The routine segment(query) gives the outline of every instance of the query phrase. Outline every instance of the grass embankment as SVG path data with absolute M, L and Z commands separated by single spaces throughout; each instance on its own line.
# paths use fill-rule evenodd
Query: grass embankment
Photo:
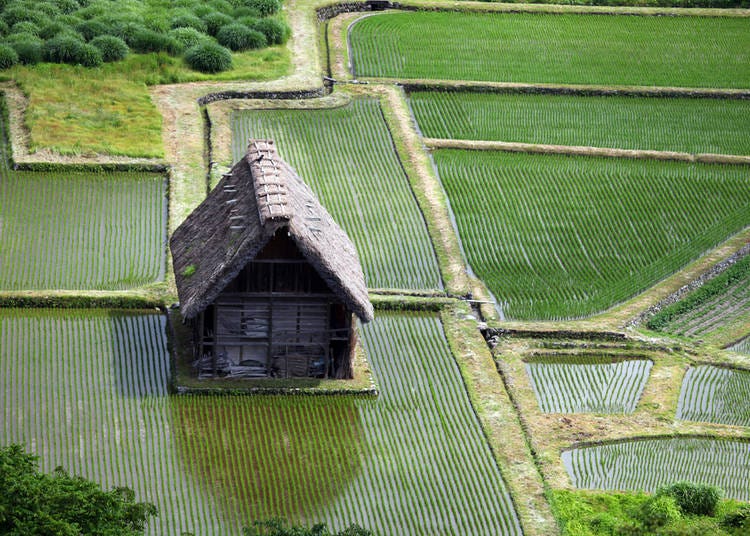
M 510 14 L 435 12 L 396 12 L 366 17 L 352 25 L 350 33 L 354 71 L 357 77 L 576 84 L 742 88 L 750 87 L 750 18 L 602 16 L 588 15 Z

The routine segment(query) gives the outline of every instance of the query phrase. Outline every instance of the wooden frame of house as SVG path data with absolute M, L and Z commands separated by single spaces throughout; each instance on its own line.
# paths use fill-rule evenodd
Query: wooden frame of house
M 173 234 L 170 245 L 182 317 L 192 325 L 195 364 L 201 377 L 289 377 L 352 378 L 352 357 L 355 344 L 355 313 L 364 323 L 372 319 L 373 311 L 356 251 L 350 240 L 292 168 L 280 158 L 271 140 L 251 140 L 246 156 L 238 162 Z

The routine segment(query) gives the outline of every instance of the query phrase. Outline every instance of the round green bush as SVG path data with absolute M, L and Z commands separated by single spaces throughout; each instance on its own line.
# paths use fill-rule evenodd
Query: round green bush
M 661 527 L 674 523 L 681 518 L 681 512 L 673 496 L 664 495 L 658 495 L 649 498 L 642 504 L 638 513 L 638 519 L 643 523 L 644 527 L 652 530 Z
M 96 19 L 84 21 L 75 26 L 75 30 L 83 36 L 85 40 L 90 41 L 97 36 L 104 35 L 110 32 L 110 26 Z
M 22 21 L 13 25 L 10 30 L 11 34 L 27 33 L 32 35 L 39 36 L 40 34 L 40 29 L 38 25 L 30 21 Z
M 5 69 L 9 68 L 18 63 L 19 59 L 18 55 L 14 49 L 8 45 L 0 44 L 0 69 Z
M 226 0 L 211 0 L 206 4 L 211 7 L 216 11 L 221 12 L 228 15 L 233 12 L 234 7 L 231 3 Z
M 723 527 L 739 529 L 750 529 L 750 504 L 746 504 L 741 506 L 737 509 L 726 514 L 722 519 L 720 523 Z
M 82 54 L 82 48 L 85 43 L 81 40 L 70 35 L 63 33 L 45 42 L 43 48 L 44 60 L 55 63 L 69 63 L 73 64 L 78 63 L 78 59 Z
M 285 22 L 272 18 L 264 18 L 255 22 L 252 28 L 262 33 L 265 37 L 268 44 L 284 44 L 289 38 L 291 34 L 291 29 Z
M 61 10 L 59 6 L 51 2 L 35 2 L 32 8 L 37 11 L 44 14 L 51 19 L 55 18 L 61 14 Z
M 230 50 L 214 42 L 203 42 L 189 49 L 185 55 L 185 60 L 192 69 L 202 72 L 213 73 L 224 71 L 232 68 L 232 58 Z
M 207 31 L 207 25 L 205 21 L 194 15 L 183 15 L 172 19 L 171 24 L 171 28 L 192 28 L 204 33 Z
M 123 60 L 129 52 L 129 48 L 125 42 L 125 41 L 118 37 L 111 35 L 100 35 L 91 40 L 90 44 L 98 49 L 104 62 L 111 62 Z
M 206 31 L 210 36 L 215 36 L 222 27 L 233 23 L 232 17 L 218 11 L 214 11 L 204 16 L 202 20 L 205 22 L 207 30 Z
M 170 31 L 168 35 L 180 43 L 183 48 L 186 49 L 190 48 L 205 40 L 209 40 L 210 37 L 194 28 L 186 27 L 179 27 Z
M 235 23 L 222 27 L 216 35 L 217 41 L 222 45 L 233 51 L 240 51 L 255 48 L 261 48 L 266 46 L 266 40 L 264 35 L 241 24 Z
M 59 8 L 61 12 L 65 14 L 69 14 L 74 12 L 82 7 L 77 0 L 55 0 L 55 5 Z
M 68 27 L 73 28 L 85 20 L 73 14 L 64 14 L 56 18 L 54 22 L 57 22 Z
M 39 36 L 44 39 L 49 39 L 64 31 L 68 29 L 69 27 L 62 23 L 56 20 L 51 22 L 44 26 L 40 29 Z
M 667 495 L 673 497 L 682 512 L 689 515 L 713 516 L 722 495 L 722 490 L 715 486 L 700 484 L 695 484 L 690 482 L 682 481 L 669 486 L 663 487 L 658 489 L 656 495 Z
M 86 43 L 82 47 L 79 55 L 75 63 L 88 67 L 95 67 L 100 66 L 103 62 L 102 52 L 94 45 Z
M 0 17 L 11 27 L 18 22 L 29 21 L 41 26 L 51 21 L 47 16 L 42 13 L 28 7 L 19 4 L 15 4 L 5 9 Z
M 243 7 L 247 7 L 258 11 L 259 15 L 263 17 L 275 14 L 281 9 L 281 4 L 280 0 L 240 0 L 240 5 Z
M 169 35 L 148 29 L 143 28 L 135 32 L 130 43 L 131 47 L 138 52 L 144 53 L 155 52 L 166 52 L 173 55 L 179 54 L 181 50 L 180 44 Z
M 42 61 L 43 57 L 43 42 L 40 40 L 19 40 L 9 44 L 14 49 L 18 56 L 20 63 L 28 65 L 36 64 Z
M 0 19 L 0 35 L 7 35 L 9 31 L 9 27 L 7 23 L 4 20 Z

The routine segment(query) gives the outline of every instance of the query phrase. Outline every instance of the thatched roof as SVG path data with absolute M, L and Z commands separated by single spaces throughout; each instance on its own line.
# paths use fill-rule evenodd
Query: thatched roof
M 286 228 L 290 236 L 306 259 L 317 271 L 335 295 L 365 322 L 373 319 L 373 308 L 369 301 L 363 273 L 354 245 L 293 169 L 279 157 L 271 140 L 251 140 L 245 157 L 241 159 L 176 230 L 170 240 L 170 245 L 181 311 L 184 318 L 193 318 L 206 308 L 261 250 L 280 228 Z

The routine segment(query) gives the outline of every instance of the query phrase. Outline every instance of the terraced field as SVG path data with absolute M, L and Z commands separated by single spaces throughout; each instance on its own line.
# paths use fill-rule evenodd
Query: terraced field
M 730 348 L 730 350 L 737 352 L 750 354 L 750 336 L 737 343 Z
M 639 490 L 651 492 L 660 486 L 683 480 L 698 483 L 716 485 L 723 489 L 726 497 L 744 501 L 750 500 L 750 489 L 747 485 L 750 474 L 750 443 L 745 441 L 698 438 L 661 438 L 657 439 L 635 440 L 578 448 L 563 452 L 563 461 L 575 487 L 586 489 L 621 490 Z
M 349 39 L 355 76 L 406 79 L 439 79 L 504 82 L 699 87 L 750 88 L 750 18 L 676 16 L 672 17 L 581 15 L 573 14 L 507 14 L 440 12 L 416 12 L 393 12 L 364 17 L 352 26 Z
M 336 397 L 169 397 L 166 393 L 168 370 L 163 316 L 101 311 L 35 311 L 0 309 L 0 442 L 22 442 L 42 457 L 45 471 L 59 465 L 109 486 L 126 485 L 135 488 L 138 498 L 155 501 L 162 514 L 150 531 L 154 534 L 234 534 L 242 523 L 271 514 L 326 522 L 338 529 L 355 522 L 384 534 L 406 532 L 410 534 L 521 534 L 521 529 L 501 475 L 472 408 L 457 365 L 449 351 L 438 316 L 429 313 L 383 314 L 361 331 L 382 394 L 376 398 Z
M 743 426 L 750 426 L 750 372 L 722 367 L 700 365 L 688 369 L 682 384 L 676 417 L 683 420 L 700 421 Z
M 648 379 L 653 362 L 649 360 L 630 359 L 616 360 L 609 358 L 589 356 L 583 357 L 568 356 L 564 357 L 536 358 L 526 364 L 526 370 L 529 377 L 541 411 L 545 413 L 629 413 L 633 412 Z
M 516 154 L 486 151 L 435 150 L 432 157 L 452 207 L 465 256 L 473 270 L 489 287 L 506 317 L 516 319 L 553 319 L 583 317 L 601 311 L 642 291 L 694 259 L 709 248 L 750 224 L 750 176 L 745 166 L 716 166 L 653 161 Z
M 549 95 L 514 93 L 493 93 L 417 91 L 409 94 L 410 105 L 422 134 L 428 138 L 479 140 L 628 149 L 748 155 L 750 151 L 750 101 L 701 98 L 668 98 L 621 96 Z
M 232 116 L 233 158 L 235 162 L 245 154 L 248 137 L 275 139 L 279 152 L 312 188 L 337 222 L 343 227 L 356 245 L 369 287 L 421 290 L 442 289 L 442 283 L 435 255 L 424 220 L 394 149 L 392 140 L 377 99 L 354 99 L 346 107 L 317 110 L 265 110 L 238 112 Z

